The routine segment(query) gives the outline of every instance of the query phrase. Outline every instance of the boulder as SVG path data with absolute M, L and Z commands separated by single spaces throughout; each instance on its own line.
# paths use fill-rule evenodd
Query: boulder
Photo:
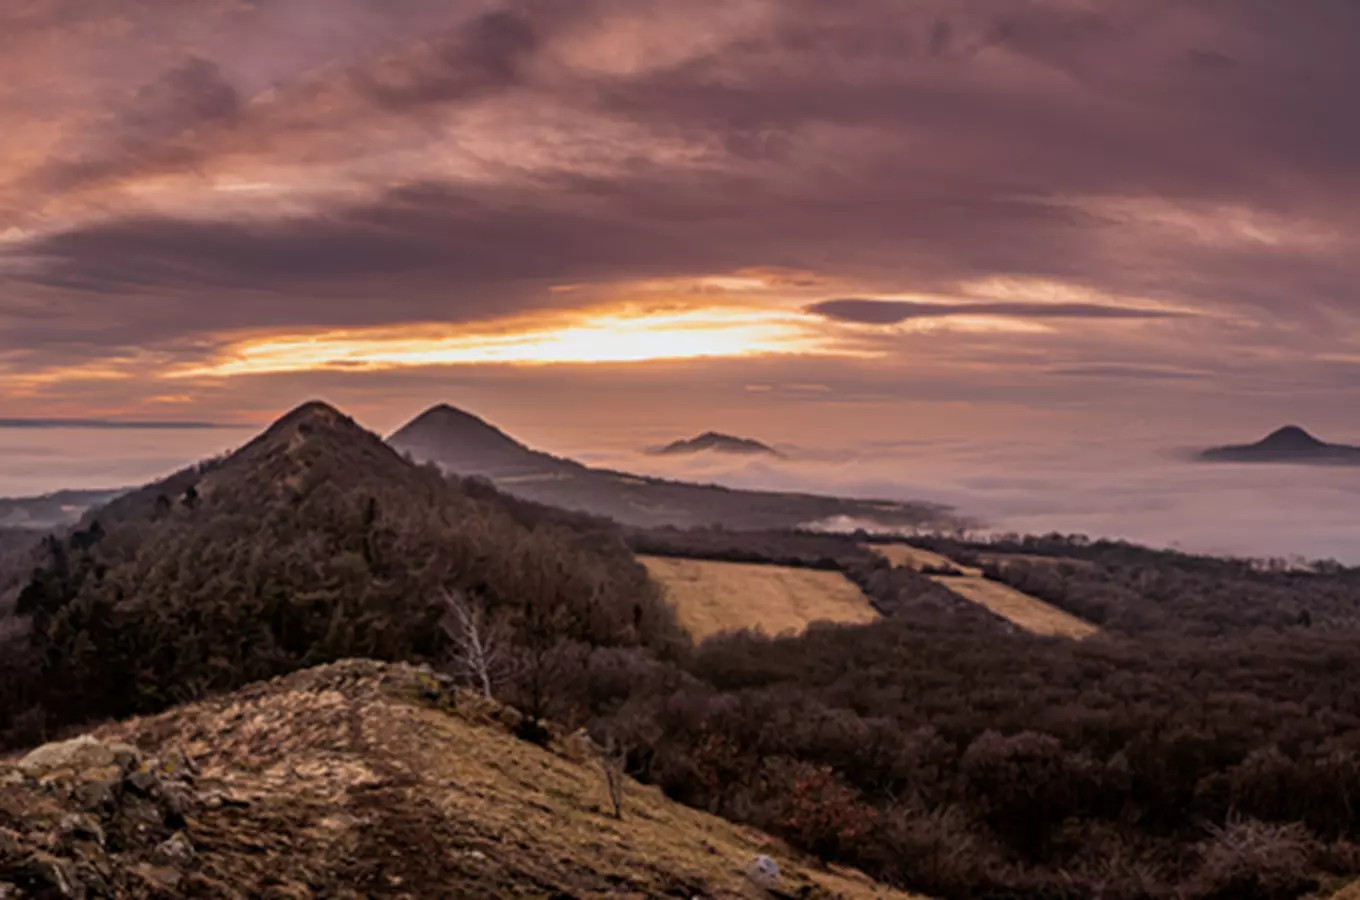
M 44 745 L 32 751 L 18 763 L 18 770 L 28 777 L 39 779 L 55 773 L 68 772 L 79 772 L 116 766 L 117 754 L 114 748 L 87 734 L 71 740 Z

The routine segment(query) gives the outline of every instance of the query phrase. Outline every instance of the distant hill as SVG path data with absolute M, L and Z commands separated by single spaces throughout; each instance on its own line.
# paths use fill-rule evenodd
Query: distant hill
M 658 455 L 691 455 L 706 452 L 712 452 L 739 455 L 761 455 L 777 457 L 782 455 L 770 446 L 755 440 L 709 431 L 690 439 L 678 440 L 659 448 L 648 451 Z
M 390 446 L 418 461 L 433 461 L 448 471 L 467 476 L 479 476 L 494 480 L 549 475 L 554 473 L 577 474 L 587 470 L 580 464 L 529 448 L 475 415 L 445 404 L 430 408 L 387 439 Z
M 71 533 L 48 542 L 15 602 L 15 615 L 31 626 L 27 647 L 0 646 L 0 682 L 15 687 L 0 691 L 0 734 L 25 710 L 8 704 L 38 704 L 52 727 L 99 717 L 138 714 L 345 655 L 417 660 L 441 658 L 448 640 L 438 626 L 449 590 L 475 598 L 500 619 L 538 622 L 544 640 L 587 639 L 599 646 L 668 646 L 681 635 L 657 590 L 620 540 L 555 526 L 550 511 L 534 512 L 494 492 L 465 490 L 463 484 L 403 459 L 379 438 L 329 406 L 314 402 L 294 410 L 232 456 L 191 468 L 123 496 L 90 514 Z
M 1360 465 L 1360 447 L 1325 443 L 1298 426 L 1289 426 L 1278 430 L 1259 442 L 1253 444 L 1218 447 L 1203 451 L 1196 456 L 1200 461 L 1248 463 L 1285 463 L 1327 465 Z
M 54 529 L 74 524 L 90 509 L 108 502 L 126 492 L 127 488 L 99 490 L 67 490 L 36 497 L 14 498 L 0 498 L 0 527 L 40 530 Z
M 631 527 L 675 526 L 680 527 L 720 526 L 733 529 L 789 529 L 834 520 L 859 522 L 884 529 L 944 526 L 958 522 L 946 507 L 928 503 L 846 498 L 806 494 L 743 490 L 669 480 L 595 468 L 529 448 L 478 417 L 448 406 L 438 406 L 424 413 L 387 439 L 392 447 L 416 461 L 433 463 L 455 475 L 490 479 L 501 490 L 542 504 L 604 516 Z

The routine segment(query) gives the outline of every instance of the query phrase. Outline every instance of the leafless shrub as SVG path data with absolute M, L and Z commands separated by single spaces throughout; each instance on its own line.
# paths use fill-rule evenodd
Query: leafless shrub
M 1201 846 L 1202 864 L 1187 896 L 1198 898 L 1270 898 L 1299 896 L 1316 887 L 1312 861 L 1319 848 L 1315 839 L 1301 823 L 1277 824 L 1242 818 L 1233 818 L 1224 827 L 1211 827 L 1209 839 Z
M 501 622 L 493 619 L 483 603 L 475 601 L 459 591 L 445 591 L 442 600 L 445 611 L 439 623 L 452 646 L 451 666 L 454 674 L 474 684 L 489 698 L 493 696 L 496 686 L 504 680 L 513 677 L 514 659 L 510 651 L 508 628 Z
M 625 780 L 625 773 L 627 753 L 611 734 L 601 755 L 601 763 L 610 800 L 614 818 L 622 821 Z

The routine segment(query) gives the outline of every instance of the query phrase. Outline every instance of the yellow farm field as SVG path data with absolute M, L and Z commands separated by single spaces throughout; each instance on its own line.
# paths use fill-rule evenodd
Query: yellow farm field
M 964 574 L 957 576 L 929 576 L 935 581 L 963 598 L 980 605 L 1018 626 L 1034 634 L 1082 639 L 1098 633 L 1099 629 L 1083 620 L 1038 599 L 1003 584 L 986 579 L 979 568 L 961 565 L 942 555 L 905 544 L 871 545 L 871 549 L 896 566 L 912 568 L 918 572 L 927 567 L 936 568 L 951 567 Z M 1027 561 L 1050 560 L 1042 557 L 1026 557 Z M 1054 565 L 1064 560 L 1051 559 Z
M 1029 632 L 1040 635 L 1067 637 L 1080 640 L 1098 633 L 1098 629 L 1089 623 L 1053 606 L 1003 584 L 980 577 L 966 576 L 934 576 L 933 580 L 966 599 L 982 606 Z
M 826 620 L 844 623 L 866 623 L 879 618 L 863 593 L 840 573 L 778 566 L 645 556 L 638 557 L 654 579 L 664 586 L 669 601 L 675 605 L 680 622 L 698 641 L 719 632 L 751 628 L 773 635 L 789 632 L 800 633 L 813 621 Z
M 973 567 L 963 566 L 944 556 L 931 551 L 904 544 L 869 544 L 869 549 L 886 559 L 895 567 L 907 567 L 920 572 L 925 567 L 939 568 L 952 567 L 966 575 L 981 576 L 981 571 Z

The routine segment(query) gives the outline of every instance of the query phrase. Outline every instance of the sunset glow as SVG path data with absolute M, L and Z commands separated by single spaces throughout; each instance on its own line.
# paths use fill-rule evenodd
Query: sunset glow
M 416 384 L 434 395 L 489 368 L 511 404 L 537 405 L 536 390 L 605 382 L 618 365 L 622 382 L 677 380 L 703 410 L 735 390 L 756 417 L 792 384 L 826 384 L 824 411 L 851 419 L 869 398 L 1108 410 L 1116 399 L 1198 423 L 1234 412 L 1254 427 L 1300 416 L 1298 391 L 1316 400 L 1315 416 L 1343 421 L 1360 377 L 1360 242 L 1351 169 L 1360 152 L 1345 117 L 1297 112 L 1346 108 L 1360 62 L 1345 39 L 1359 25 L 1344 2 L 1303 17 L 1284 4 L 1142 4 L 1129 0 L 781 3 L 770 0 L 640 0 L 624 3 L 450 3 L 446 0 L 78 4 L 28 0 L 0 21 L 0 179 L 0 415 L 105 414 L 254 420 L 318 394 L 400 406 Z M 741 385 L 777 384 L 765 399 Z
M 492 364 L 526 365 L 624 363 L 716 357 L 747 357 L 767 355 L 846 355 L 798 314 L 780 311 L 718 308 L 680 311 L 602 314 L 519 330 L 457 329 L 447 326 L 416 326 L 411 328 L 336 331 L 310 335 L 290 335 L 247 340 L 231 348 L 220 362 L 176 371 L 174 377 L 219 377 L 318 370 L 370 370 L 425 366 Z

